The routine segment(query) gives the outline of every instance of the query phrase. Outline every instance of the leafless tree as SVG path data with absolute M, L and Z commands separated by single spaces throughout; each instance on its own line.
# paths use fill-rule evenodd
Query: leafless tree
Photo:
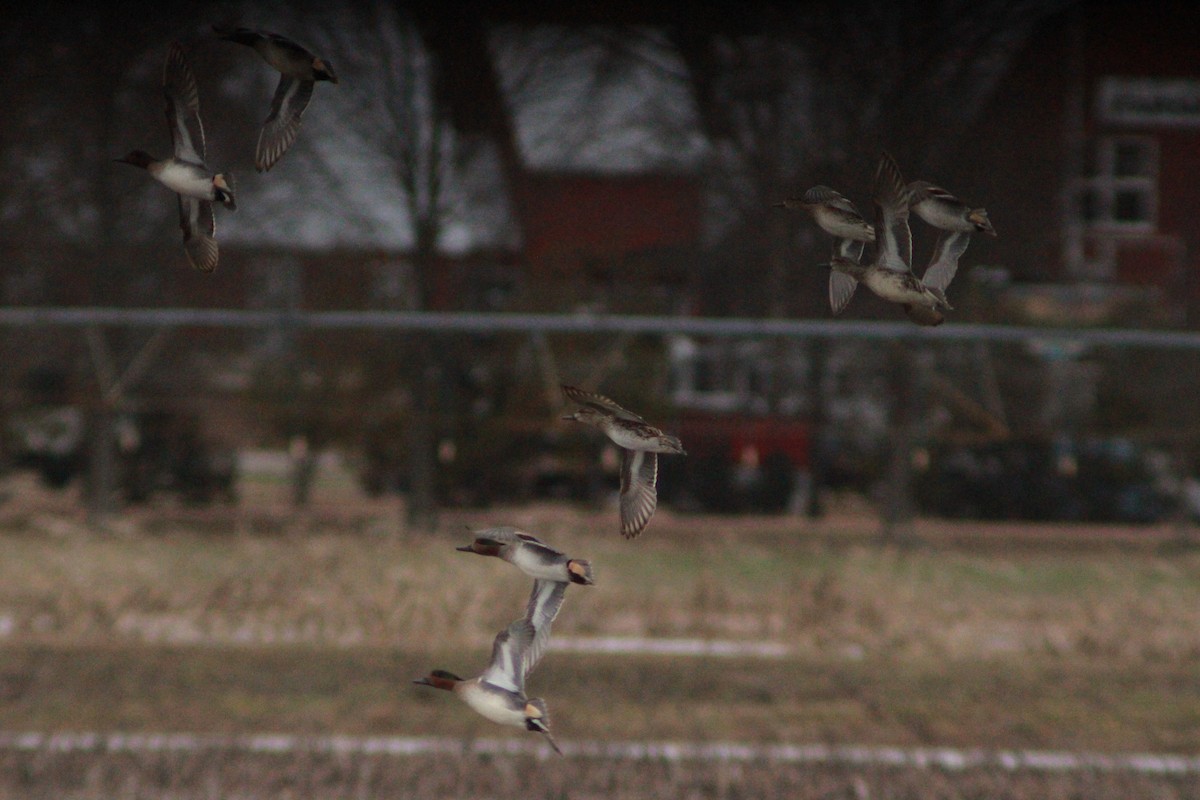
M 66 263 L 87 277 L 92 301 L 101 305 L 147 300 L 158 294 L 157 266 L 121 254 L 119 246 L 147 227 L 145 217 L 132 223 L 128 201 L 162 191 L 141 182 L 136 190 L 121 190 L 122 173 L 111 159 L 137 146 L 163 153 L 169 141 L 162 115 L 161 66 L 166 41 L 187 35 L 192 24 L 183 9 L 165 9 L 131 27 L 127 9 L 98 8 L 83 16 L 70 4 L 51 3 L 34 13 L 17 14 L 4 25 L 4 72 L 17 90 L 10 95 L 0 142 L 0 163 L 6 176 L 0 198 L 0 237 L 15 266 L 5 293 L 44 303 L 55 288 L 36 273 Z M 146 344 L 145 336 L 119 332 L 104 339 L 94 330 L 88 342 L 103 342 L 103 364 L 92 358 L 53 366 L 64 370 L 91 365 L 72 379 L 74 385 L 98 384 L 99 391 L 91 393 L 90 495 L 94 510 L 108 511 L 114 502 L 115 460 L 112 423 L 121 397 L 105 384 L 106 368 L 131 363 Z M 29 360 L 47 352 L 15 341 L 16 358 L 4 360 L 9 369 L 23 372 L 39 365 Z M 174 227 L 174 205 L 158 194 L 152 198 L 166 211 L 149 219 L 149 228 Z

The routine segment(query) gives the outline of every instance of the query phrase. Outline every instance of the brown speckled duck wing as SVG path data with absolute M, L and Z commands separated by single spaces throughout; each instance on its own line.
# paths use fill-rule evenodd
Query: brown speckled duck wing
M 852 276 L 835 269 L 830 271 L 829 286 L 829 298 L 833 315 L 840 314 L 846 307 L 856 291 L 858 281 Z
M 207 273 L 214 271 L 218 262 L 219 253 L 218 244 L 215 238 L 215 219 L 211 202 L 179 195 L 178 199 L 180 222 L 183 237 L 185 252 L 189 261 L 194 268 Z
M 196 80 L 185 58 L 182 46 L 179 42 L 173 42 L 169 49 L 164 67 L 163 90 L 166 101 L 166 115 L 172 139 L 174 156 L 178 159 L 196 164 L 203 164 L 205 155 L 205 137 L 199 113 L 198 90 Z
M 585 391 L 572 386 L 562 385 L 562 390 L 566 398 L 574 402 L 592 407 L 615 418 L 644 423 L 646 422 L 644 418 L 629 411 L 610 399 L 600 394 Z
M 261 130 L 256 149 L 255 164 L 259 172 L 267 171 L 284 155 L 297 138 L 301 124 L 301 118 L 311 99 L 314 85 L 312 81 L 298 79 L 281 74 L 272 102 L 270 111 Z
M 936 243 L 932 260 L 922 279 L 925 285 L 943 292 L 947 289 L 956 274 L 959 260 L 969 244 L 971 235 L 968 231 L 942 231 Z
M 534 634 L 529 645 L 522 655 L 522 670 L 526 676 L 532 671 L 543 655 L 550 636 L 552 624 L 558 613 L 565 598 L 565 592 L 569 584 L 565 582 L 540 579 L 535 581 L 528 601 L 525 619 L 533 628 Z
M 912 238 L 908 221 L 909 209 L 908 193 L 899 169 L 891 155 L 884 151 L 877 168 L 874 184 L 874 201 L 876 205 L 876 235 L 877 247 L 876 266 L 896 272 L 907 272 L 911 270 Z
M 819 185 L 807 190 L 802 197 L 802 202 L 811 205 L 822 205 L 848 212 L 858 218 L 859 214 L 853 203 L 842 194 L 827 186 Z
M 620 487 L 619 500 L 622 535 L 626 538 L 633 538 L 639 535 L 648 523 L 656 508 L 657 502 L 656 484 L 658 465 L 657 453 L 650 451 L 633 451 L 621 449 Z

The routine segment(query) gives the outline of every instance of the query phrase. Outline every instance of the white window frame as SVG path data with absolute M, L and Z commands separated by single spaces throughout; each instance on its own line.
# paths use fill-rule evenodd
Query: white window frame
M 1114 135 L 1101 137 L 1096 144 L 1095 172 L 1081 182 L 1077 196 L 1076 212 L 1081 223 L 1089 230 L 1109 233 L 1140 234 L 1156 234 L 1158 222 L 1160 156 L 1158 139 L 1152 136 L 1126 135 Z M 1119 147 L 1133 145 L 1142 149 L 1147 168 L 1144 174 L 1127 176 L 1116 174 L 1117 154 Z M 1138 193 L 1143 199 L 1146 217 L 1139 220 L 1121 220 L 1116 217 L 1117 194 L 1130 191 Z M 1095 217 L 1087 220 L 1083 215 L 1083 197 L 1088 193 L 1096 200 Z

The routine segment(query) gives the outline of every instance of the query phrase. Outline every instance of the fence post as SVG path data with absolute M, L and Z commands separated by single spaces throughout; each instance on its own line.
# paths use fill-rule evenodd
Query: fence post
M 806 512 L 809 518 L 815 520 L 824 516 L 822 490 L 826 477 L 826 459 L 829 455 L 826 426 L 826 408 L 824 386 L 827 359 L 826 354 L 828 339 L 814 337 L 809 340 L 810 390 L 809 480 L 809 489 Z
M 86 495 L 89 514 L 99 522 L 116 511 L 117 462 L 115 420 L 115 408 L 120 398 L 117 371 L 111 349 L 98 326 L 92 325 L 85 328 L 84 332 L 98 389 L 89 417 L 87 489 Z
M 103 396 L 94 408 L 90 418 L 90 432 L 88 450 L 88 489 L 87 494 L 88 510 L 94 521 L 101 522 L 116 510 L 116 470 L 117 464 L 115 426 L 115 412 Z
M 909 544 L 913 536 L 912 455 L 914 424 L 914 402 L 917 362 L 911 350 L 912 344 L 902 340 L 892 344 L 889 349 L 888 372 L 891 401 L 890 405 L 887 464 L 882 488 L 881 507 L 881 538 L 885 544 Z
M 407 522 L 410 527 L 426 532 L 435 530 L 437 523 L 437 501 L 435 489 L 435 437 L 434 424 L 440 373 L 427 344 L 416 347 L 420 361 L 412 394 L 412 413 L 408 433 L 410 488 L 407 509 Z

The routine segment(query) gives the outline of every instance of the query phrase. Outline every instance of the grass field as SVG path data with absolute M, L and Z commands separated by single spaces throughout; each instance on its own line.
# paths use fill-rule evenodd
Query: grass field
M 270 501 L 197 511 L 167 505 L 135 512 L 98 527 L 75 507 L 18 483 L 0 513 L 0 729 L 11 731 L 142 731 L 327 733 L 531 738 L 490 724 L 445 695 L 409 683 L 434 665 L 471 675 L 486 662 L 494 633 L 523 611 L 528 581 L 509 565 L 453 550 L 468 539 L 465 525 L 516 524 L 595 564 L 597 586 L 572 588 L 555 627 L 555 637 L 693 637 L 784 644 L 786 654 L 773 658 L 550 652 L 529 681 L 529 691 L 546 697 L 561 741 L 681 740 L 1200 753 L 1200 550 L 1180 545 L 1173 530 L 1011 527 L 919 522 L 913 547 L 880 546 L 870 517 L 840 515 L 817 524 L 795 517 L 745 518 L 689 517 L 662 510 L 638 541 L 620 539 L 612 509 L 586 510 L 563 506 L 445 512 L 436 534 L 405 532 L 395 502 L 322 496 L 302 515 Z M 1186 779 L 1127 776 L 1036 776 L 839 769 L 773 765 L 774 784 L 738 765 L 603 770 L 594 763 L 557 764 L 537 778 L 521 776 L 520 760 L 460 757 L 418 797 L 493 796 L 496 792 L 560 796 L 652 796 L 655 791 L 698 797 L 1196 797 L 1196 787 Z M 0 783 L 0 790 L 22 796 L 114 796 L 130 774 L 146 796 L 203 796 L 214 780 L 231 796 L 278 796 L 278 786 L 316 796 L 372 796 L 419 767 L 363 758 L 353 765 L 312 757 L 108 757 L 78 767 L 85 755 L 37 756 L 8 753 L 29 785 Z M 258 773 L 277 775 L 276 791 L 231 789 Z M 342 793 L 323 782 L 336 772 L 347 780 Z
M 43 800 L 82 800 L 86 798 L 170 797 L 174 800 L 210 800 L 214 798 L 445 798 L 573 798 L 577 800 L 604 800 L 608 798 L 710 798 L 776 800 L 811 798 L 825 800 L 958 800 L 1192 800 L 1200 795 L 1193 779 L 1106 773 L 1045 774 L 982 770 L 955 772 L 906 768 L 820 767 L 755 763 L 613 763 L 598 759 L 540 761 L 529 757 L 451 756 L 395 758 L 333 754 L 242 754 L 218 750 L 194 754 L 111 755 L 99 760 L 92 753 L 33 759 L 0 754 L 0 796 Z

